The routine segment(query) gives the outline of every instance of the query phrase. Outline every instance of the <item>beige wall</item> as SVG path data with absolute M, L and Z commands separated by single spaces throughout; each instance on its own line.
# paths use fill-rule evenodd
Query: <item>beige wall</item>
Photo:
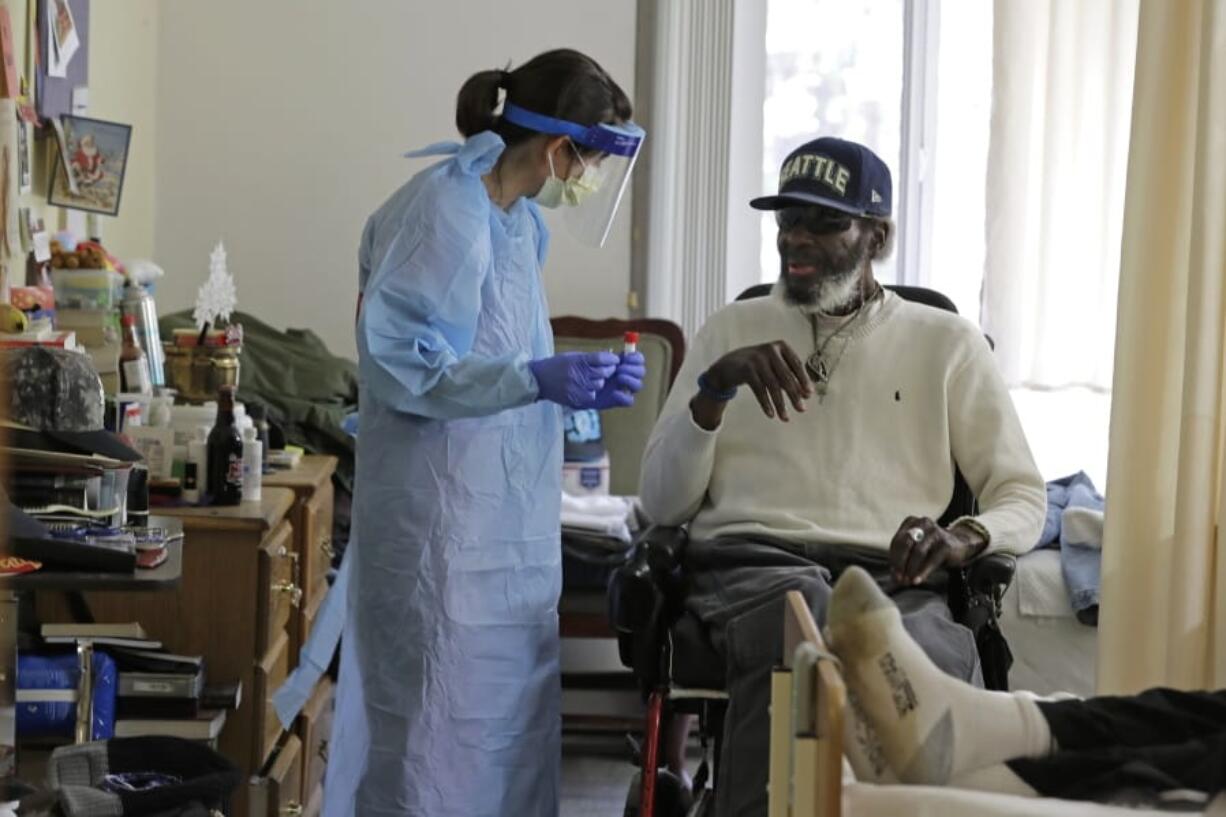
M 124 0 L 91 4 L 89 65 L 90 94 L 88 116 L 131 124 L 133 130 L 120 214 L 117 218 L 98 216 L 98 225 L 108 249 L 122 258 L 151 258 L 154 252 L 155 209 L 156 104 L 159 0 Z M 68 214 L 46 204 L 50 162 L 53 156 L 51 139 L 36 139 L 33 146 L 33 191 L 21 199 L 21 205 L 42 213 L 49 228 L 55 230 L 64 222 Z M 12 20 L 16 51 L 24 57 L 27 46 L 27 0 L 2 0 Z M 19 60 L 19 71 L 26 71 L 26 60 Z
M 313 327 L 338 354 L 354 355 L 352 328 L 358 241 L 366 216 L 425 163 L 399 158 L 403 151 L 454 136 L 454 99 L 461 83 L 474 71 L 522 61 L 547 48 L 570 45 L 594 56 L 632 95 L 636 3 L 562 0 L 460 0 L 442 4 L 394 0 L 365 0 L 355 3 L 320 0 L 213 0 L 161 6 L 158 48 L 155 257 L 168 271 L 157 298 L 162 311 L 189 306 L 207 271 L 208 250 L 219 239 L 225 240 L 242 308 L 279 327 Z M 629 220 L 625 212 L 604 251 L 577 245 L 557 220 L 545 279 L 554 314 L 624 315 L 629 278 Z M 95 14 L 120 2 L 94 3 Z
M 156 110 L 158 63 L 158 40 L 159 0 L 106 0 L 91 3 L 90 27 L 90 81 L 89 116 L 131 124 L 133 128 L 119 216 L 98 218 L 103 241 L 111 252 L 125 259 L 154 257 L 155 214 L 155 167 L 158 148 Z

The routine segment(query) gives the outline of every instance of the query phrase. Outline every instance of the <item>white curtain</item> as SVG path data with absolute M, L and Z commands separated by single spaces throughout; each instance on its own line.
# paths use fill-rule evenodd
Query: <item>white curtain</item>
M 1142 0 L 1120 289 L 1099 640 L 1099 688 L 1104 693 L 1126 693 L 1157 685 L 1217 689 L 1226 687 L 1226 407 L 1226 0 Z
M 1010 385 L 1050 388 L 1078 385 L 1110 389 L 1116 298 L 1138 14 L 1137 0 L 996 0 L 994 22 L 993 99 L 987 185 L 987 228 L 981 323 L 997 344 L 997 358 Z

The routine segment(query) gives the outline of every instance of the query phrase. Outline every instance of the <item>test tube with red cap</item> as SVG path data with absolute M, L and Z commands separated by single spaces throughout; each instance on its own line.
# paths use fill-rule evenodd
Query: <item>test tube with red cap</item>
M 634 354 L 637 350 L 637 345 L 639 338 L 639 333 L 634 331 L 628 331 L 624 333 L 623 346 L 623 355 Z

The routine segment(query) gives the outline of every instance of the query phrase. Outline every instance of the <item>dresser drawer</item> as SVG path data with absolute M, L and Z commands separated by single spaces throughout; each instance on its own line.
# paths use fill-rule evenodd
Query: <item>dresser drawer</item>
M 313 495 L 303 508 L 302 518 L 304 529 L 300 534 L 303 551 L 301 555 L 301 587 L 308 596 L 314 594 L 318 586 L 323 583 L 334 553 L 332 539 L 334 489 L 330 481 L 326 481 Z
M 330 588 L 324 581 L 309 598 L 291 618 L 291 648 L 290 665 L 292 669 L 297 667 L 302 647 L 314 626 Z
M 316 789 L 323 785 L 333 721 L 335 689 L 329 678 L 320 682 L 311 698 L 303 709 L 299 724 L 299 732 L 303 747 L 303 798 L 303 802 L 310 802 Z
M 267 539 L 259 551 L 258 560 L 256 655 L 264 655 L 279 635 L 285 631 L 292 612 L 300 609 L 304 601 L 302 591 L 295 579 L 294 563 L 297 559 L 292 540 L 293 528 L 288 522 L 282 522 Z
M 254 765 L 261 765 L 276 744 L 282 730 L 272 702 L 272 697 L 288 676 L 289 639 L 287 634 L 283 629 L 257 666 L 255 673 L 255 695 L 252 702 L 256 725 L 253 731 L 257 745 L 257 754 Z
M 297 736 L 290 734 L 282 744 L 275 747 L 275 752 L 266 765 L 261 768 L 261 773 L 251 778 L 249 782 L 249 814 L 253 817 L 300 817 L 305 812 L 301 800 L 301 743 Z

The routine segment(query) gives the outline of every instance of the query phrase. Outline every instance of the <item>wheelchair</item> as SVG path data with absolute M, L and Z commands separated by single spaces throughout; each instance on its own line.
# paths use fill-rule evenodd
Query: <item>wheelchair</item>
M 684 568 L 687 534 L 683 528 L 653 527 L 640 536 L 629 560 L 612 574 L 608 587 L 608 618 L 616 632 L 620 659 L 633 674 L 647 708 L 641 743 L 633 743 L 634 764 L 640 768 L 629 789 L 623 817 L 702 817 L 710 812 L 720 767 L 723 724 L 728 702 L 724 677 L 724 661 L 708 641 L 703 623 L 683 608 L 686 586 Z M 1007 690 L 1012 656 L 998 624 L 1003 596 L 1013 580 L 1016 564 L 1013 556 L 991 553 L 949 573 L 948 602 L 953 619 L 974 633 L 986 689 Z M 674 773 L 661 768 L 661 750 L 665 727 L 677 715 L 697 715 L 702 757 L 690 791 Z M 962 516 L 975 515 L 977 502 L 959 471 L 950 504 L 938 522 L 943 526 Z M 921 288 L 891 287 L 902 297 L 954 312 L 953 303 L 941 294 Z M 747 290 L 740 299 L 766 294 L 769 284 Z

